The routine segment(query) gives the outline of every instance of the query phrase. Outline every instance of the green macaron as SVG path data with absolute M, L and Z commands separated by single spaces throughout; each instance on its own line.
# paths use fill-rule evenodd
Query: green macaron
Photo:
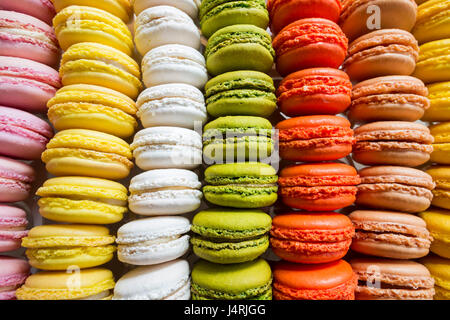
M 277 199 L 277 190 L 278 192 L 276 170 L 268 164 L 256 162 L 246 162 L 244 163 L 238 163 L 216 164 L 209 167 L 205 170 L 205 181 L 209 184 L 203 187 L 203 192 L 206 199 L 211 203 L 221 206 L 239 208 L 258 208 L 272 205 Z
M 212 262 L 224 264 L 239 263 L 254 260 L 266 251 L 269 245 L 269 240 L 268 233 L 271 227 L 271 217 L 264 212 L 259 210 L 231 209 L 209 209 L 198 213 L 194 216 L 191 228 L 195 235 L 191 238 L 194 252 L 199 257 Z
M 243 70 L 252 70 L 264 72 L 270 71 L 273 63 L 275 53 L 272 47 L 270 35 L 263 29 L 253 25 L 242 24 L 224 27 L 215 32 L 209 39 L 204 53 L 206 60 L 206 66 L 210 74 L 214 76 L 230 71 Z
M 199 16 L 202 33 L 206 38 L 210 37 L 213 33 L 221 28 L 232 25 L 241 24 L 245 24 L 254 25 L 264 29 L 267 28 L 269 21 L 269 15 L 266 6 L 265 0 L 242 0 L 238 1 L 228 0 L 203 0 L 199 10 Z
M 205 86 L 205 94 L 208 113 L 213 117 L 217 117 L 231 115 L 242 115 L 268 117 L 276 110 L 276 103 L 275 88 L 272 78 L 266 74 L 256 71 L 247 70 L 245 71 L 235 71 L 224 73 L 209 80 Z
M 232 264 L 224 265 L 212 263 L 204 260 L 200 260 L 194 265 L 191 276 L 192 278 L 191 291 L 193 300 L 272 300 L 272 288 L 271 290 L 272 274 L 269 264 L 263 258 L 251 261 L 238 264 Z

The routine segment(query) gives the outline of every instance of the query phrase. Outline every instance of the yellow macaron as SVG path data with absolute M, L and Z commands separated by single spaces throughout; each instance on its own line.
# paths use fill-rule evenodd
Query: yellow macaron
M 58 90 L 53 98 L 48 101 L 48 116 L 50 121 L 57 130 L 74 129 L 72 128 L 89 129 L 104 132 L 123 138 L 133 135 L 138 125 L 134 116 L 137 111 L 136 103 L 127 96 L 117 91 L 107 88 L 94 85 L 82 84 L 75 84 L 66 86 Z
M 432 191 L 433 194 L 432 205 L 442 208 L 446 209 L 450 209 L 450 166 L 431 166 L 426 172 L 432 177 L 435 184 L 435 188 Z
M 439 124 L 430 126 L 430 133 L 433 135 L 434 139 L 433 147 L 433 151 L 430 157 L 430 161 L 440 164 L 450 164 L 450 122 L 444 122 Z
M 435 40 L 450 38 L 450 0 L 429 0 L 419 5 L 418 9 L 416 23 L 412 32 L 419 43 L 423 43 Z
M 56 11 L 59 12 L 65 8 L 74 5 L 95 7 L 106 11 L 120 18 L 127 24 L 133 14 L 132 6 L 129 0 L 94 0 L 96 1 L 88 0 L 52 0 L 54 4 Z
M 64 86 L 75 84 L 91 84 L 106 87 L 120 92 L 126 95 L 135 100 L 142 88 L 142 84 L 140 80 L 140 72 L 138 64 L 130 57 L 120 51 L 108 46 L 96 43 L 88 42 L 73 44 L 62 56 L 60 71 L 60 75 Z
M 418 78 L 427 83 L 441 82 L 450 80 L 450 39 L 445 39 L 443 40 L 439 40 L 426 43 L 420 46 L 420 51 L 419 58 L 416 64 L 416 68 L 413 74 L 413 76 Z
M 48 272 L 48 271 L 39 272 L 28 277 L 24 285 L 16 291 L 16 295 L 19 300 L 109 300 L 113 297 L 111 290 L 114 288 L 115 284 L 112 272 L 109 270 L 101 268 L 95 268 L 91 269 L 81 270 L 74 269 L 67 271 Z
M 36 194 L 42 197 L 38 202 L 40 214 L 44 217 L 51 220 L 62 222 L 77 223 L 100 224 L 108 224 L 115 223 L 122 220 L 123 216 L 127 211 L 127 189 L 119 183 L 112 181 L 103 179 L 87 177 L 75 177 L 62 177 L 52 178 L 48 180 L 37 190 Z
M 56 176 L 88 176 L 116 180 L 124 178 L 128 176 L 130 171 L 133 166 L 131 149 L 128 143 L 121 139 L 112 135 L 92 130 L 78 129 L 68 129 L 57 133 L 50 141 L 47 145 L 47 149 L 42 154 L 41 159 L 46 165 L 47 171 Z
M 430 107 L 426 110 L 422 119 L 424 121 L 430 121 L 434 122 L 439 121 L 450 121 L 450 81 L 445 82 L 440 82 L 427 85 L 428 90 L 429 94 L 428 97 L 430 101 Z
M 450 300 L 450 260 L 441 258 L 436 256 L 431 255 L 421 260 L 421 261 L 429 271 L 435 282 L 435 293 L 434 300 Z
M 450 210 L 439 209 L 435 208 L 431 208 L 426 211 L 419 214 L 420 216 L 426 223 L 431 236 L 433 237 L 433 241 L 429 250 L 442 257 L 450 259 Z

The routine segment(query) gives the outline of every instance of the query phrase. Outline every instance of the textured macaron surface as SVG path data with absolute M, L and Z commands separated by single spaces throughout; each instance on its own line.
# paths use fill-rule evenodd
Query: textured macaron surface
M 450 295 L 450 266 L 449 261 L 450 260 L 435 256 L 429 256 L 419 261 L 425 265 L 425 266 L 429 271 L 435 282 L 435 288 L 436 294 L 434 297 L 435 300 L 447 300 Z

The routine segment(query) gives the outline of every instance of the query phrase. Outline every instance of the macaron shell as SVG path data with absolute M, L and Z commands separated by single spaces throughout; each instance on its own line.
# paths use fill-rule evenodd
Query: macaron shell
M 34 180 L 35 174 L 34 168 L 24 163 L 15 160 L 0 156 L 0 202 L 15 202 L 24 200 L 28 197 L 31 187 L 30 183 Z
M 69 6 L 75 5 L 82 6 L 90 6 L 98 8 L 106 11 L 120 18 L 126 23 L 128 23 L 132 15 L 132 5 L 130 1 L 116 0 L 101 0 L 93 2 L 89 0 L 54 0 L 53 2 L 55 6 L 56 11 L 59 12 L 63 9 Z
M 420 46 L 420 53 L 413 76 L 418 78 L 427 83 L 442 82 L 447 81 L 450 77 L 450 70 L 449 63 L 450 55 L 448 54 L 450 46 L 450 39 L 444 39 L 442 40 L 438 40 L 426 43 Z
M 49 25 L 52 25 L 52 20 L 55 14 L 56 14 L 54 5 L 51 0 L 26 0 L 18 1 L 0 0 L 0 9 L 3 10 L 13 11 L 29 15 L 43 21 Z
M 182 0 L 174 2 L 170 0 L 135 0 L 133 4 L 134 11 L 136 15 L 138 15 L 147 8 L 157 6 L 164 5 L 168 5 L 173 6 L 189 15 L 193 20 L 197 19 L 199 9 L 200 1 L 194 0 Z
M 418 8 L 417 20 L 414 28 L 412 32 L 416 38 L 421 43 L 429 42 L 435 40 L 450 38 L 450 28 L 446 22 L 450 14 L 450 8 L 449 3 L 436 0 L 432 1 L 429 1 L 425 4 L 421 4 Z

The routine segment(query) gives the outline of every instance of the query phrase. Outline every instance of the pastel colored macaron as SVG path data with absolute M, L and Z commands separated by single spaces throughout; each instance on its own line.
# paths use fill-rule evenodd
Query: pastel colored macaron
M 412 32 L 419 43 L 423 43 L 441 39 L 450 38 L 450 26 L 448 23 L 448 19 L 450 15 L 450 3 L 446 1 L 436 0 L 432 0 L 422 3 L 418 8 L 416 23 Z
M 282 261 L 276 264 L 273 271 L 274 277 L 273 294 L 275 300 L 354 300 L 355 296 L 354 292 L 357 284 L 357 279 L 350 265 L 342 259 L 337 261 L 321 264 L 311 265 L 299 264 Z
M 56 66 L 60 56 L 60 51 L 54 30 L 46 23 L 32 16 L 25 14 L 13 11 L 0 10 L 0 25 L 2 26 L 0 34 L 0 56 L 9 56 L 33 60 L 37 62 L 52 66 Z
M 0 156 L 0 202 L 13 202 L 22 201 L 28 198 L 31 188 L 31 184 L 35 178 L 35 170 L 29 164 Z
M 256 26 L 245 24 L 224 27 L 215 32 L 209 39 L 204 52 L 207 70 L 213 77 L 226 72 L 242 70 L 251 70 L 263 72 L 267 72 L 271 69 L 274 59 L 275 53 L 272 47 L 270 35 L 263 29 Z
M 332 115 L 343 112 L 349 107 L 351 100 L 352 85 L 347 74 L 341 70 L 330 68 L 313 68 L 306 69 L 292 73 L 283 79 L 280 83 L 276 92 L 280 110 L 286 115 L 291 117 L 305 115 L 329 114 Z
M 397 166 L 376 166 L 360 169 L 359 174 L 362 182 L 357 186 L 358 192 L 356 200 L 356 204 L 373 208 L 391 210 L 412 213 L 417 213 L 425 210 L 430 206 L 433 195 L 432 191 L 435 185 L 432 178 L 429 174 L 417 169 Z
M 20 300 L 111 300 L 112 296 L 112 290 L 115 284 L 112 272 L 109 270 L 101 268 L 93 268 L 91 269 L 78 270 L 77 273 L 62 271 L 51 272 L 43 271 L 37 273 L 30 276 L 22 287 L 17 290 L 17 298 Z
M 75 5 L 82 6 L 89 6 L 104 10 L 115 16 L 121 18 L 125 23 L 129 22 L 133 12 L 131 3 L 133 2 L 129 0 L 98 0 L 94 1 L 86 0 L 51 0 L 54 4 L 56 11 L 59 12 L 65 8 L 71 6 Z
M 155 170 L 150 170 L 137 175 L 131 179 L 130 186 L 129 207 L 131 211 L 138 214 L 151 216 L 158 215 L 168 215 L 188 213 L 197 209 L 201 203 L 202 193 L 200 190 L 201 184 L 197 176 L 194 172 L 183 169 L 159 169 Z
M 271 217 L 262 211 L 258 210 L 215 209 L 214 209 L 210 209 L 197 213 L 194 217 L 191 230 L 195 233 L 191 240 L 194 253 L 199 257 L 208 261 L 221 264 L 227 264 L 240 263 L 253 260 L 265 252 L 269 245 L 268 233 L 271 225 Z
M 8 256 L 0 256 L 0 300 L 16 300 L 15 290 L 23 284 L 30 273 L 30 267 L 27 261 L 25 260 Z
M 450 60 L 450 39 L 444 39 L 442 40 L 438 40 L 426 43 L 420 46 L 420 53 L 413 76 L 417 77 L 427 84 L 436 82 L 447 81 L 450 79 L 450 63 L 447 62 Z
M 187 260 L 176 260 L 155 265 L 138 267 L 128 272 L 118 280 L 114 289 L 114 293 L 113 300 L 190 300 L 190 274 L 189 265 Z
M 254 25 L 263 29 L 267 28 L 269 21 L 269 15 L 266 6 L 266 2 L 263 0 L 250 0 L 228 1 L 204 0 L 201 4 L 199 11 L 199 17 L 202 34 L 208 39 L 213 33 L 222 28 L 230 25 L 243 24 Z
M 450 122 L 445 122 L 430 126 L 430 132 L 434 138 L 433 149 L 430 159 L 432 162 L 440 164 L 450 164 L 450 140 L 448 135 L 450 130 Z
M 152 49 L 167 44 L 178 44 L 187 46 L 198 50 L 200 47 L 200 32 L 190 17 L 184 12 L 172 6 L 164 5 L 147 8 L 139 13 L 135 21 L 135 36 L 134 38 L 138 52 L 143 56 Z
M 434 256 L 428 256 L 420 261 L 429 271 L 434 280 L 435 284 L 435 291 L 434 300 L 450 300 L 450 285 L 449 287 L 450 279 L 450 260 Z
M 209 167 L 205 170 L 205 180 L 207 185 L 203 187 L 203 192 L 206 199 L 211 203 L 222 206 L 237 208 L 256 208 L 269 206 L 275 203 L 277 199 L 277 192 L 278 188 L 276 184 L 277 179 L 276 170 L 268 164 L 255 162 L 247 162 L 243 163 L 238 163 L 216 164 Z
M 320 263 L 326 263 L 338 260 L 345 256 L 349 249 L 354 235 L 354 228 L 350 219 L 346 216 L 342 214 L 333 212 L 297 213 L 286 213 L 275 216 L 272 223 L 270 243 L 273 251 L 276 255 L 285 260 L 297 263 L 315 264 Z
M 123 140 L 112 135 L 92 130 L 78 129 L 69 129 L 58 132 L 50 141 L 41 157 L 42 161 L 46 164 L 47 171 L 54 175 L 59 176 L 63 175 L 88 176 L 116 180 L 124 178 L 128 176 L 133 165 L 130 146 Z
M 30 230 L 27 237 L 22 239 L 22 246 L 27 248 L 26 252 L 30 265 L 36 268 L 44 270 L 63 270 L 75 266 L 82 269 L 98 266 L 108 262 L 112 259 L 115 248 L 114 244 L 115 237 L 110 235 L 108 229 L 100 226 L 82 225 L 44 225 L 35 227 Z
M 0 154 L 17 158 L 26 159 L 39 159 L 41 154 L 45 149 L 45 147 L 49 140 L 53 135 L 53 130 L 47 122 L 29 113 L 16 109 L 0 106 Z
M 149 50 L 145 55 L 142 61 L 142 73 L 143 81 L 147 88 L 157 85 L 172 83 L 185 83 L 196 87 L 202 89 L 207 81 L 208 77 L 205 65 L 205 60 L 202 54 L 197 50 L 185 45 L 177 44 L 167 44 Z
M 430 107 L 426 110 L 424 115 L 422 118 L 423 121 L 441 122 L 442 121 L 450 121 L 450 81 L 446 82 L 439 82 L 427 85 L 428 93 L 429 91 L 428 98 L 430 101 Z
M 415 121 L 420 119 L 427 111 L 430 106 L 430 101 L 427 97 L 428 91 L 423 82 L 419 79 L 409 76 L 384 76 L 362 81 L 354 86 L 352 92 L 352 101 L 348 112 L 348 116 L 352 121 L 359 122 L 386 121 Z
M 432 239 L 426 225 L 425 221 L 417 216 L 405 213 L 387 211 L 365 210 L 357 210 L 352 212 L 349 216 L 355 227 L 356 233 L 351 246 L 353 251 L 373 256 L 383 257 L 397 259 L 416 259 L 426 256 L 429 252 L 430 246 Z
M 205 95 L 208 113 L 214 117 L 218 117 L 230 115 L 242 115 L 268 117 L 273 113 L 276 108 L 276 98 L 274 94 L 275 90 L 272 78 L 262 72 L 247 70 L 241 70 L 224 73 L 209 80 L 205 86 Z
M 161 127 L 153 127 L 144 129 L 136 133 L 131 148 L 138 167 L 144 170 L 169 168 L 192 169 L 200 165 L 202 161 L 202 149 L 201 136 L 195 131 L 184 128 L 170 127 L 163 126 Z
M 281 170 L 278 182 L 280 189 L 279 193 L 284 204 L 292 208 L 301 209 L 311 211 L 333 211 L 351 205 L 355 200 L 357 189 L 360 179 L 355 169 L 351 166 L 341 163 L 313 163 L 290 166 Z
M 276 69 L 283 77 L 291 73 L 303 69 L 318 67 L 323 67 L 338 68 L 344 60 L 347 52 L 348 44 L 347 38 L 337 24 L 330 20 L 319 18 L 308 18 L 293 22 L 282 29 L 274 38 L 272 43 L 276 54 Z
M 136 103 L 129 97 L 117 91 L 100 86 L 85 84 L 75 84 L 65 86 L 57 91 L 56 95 L 47 102 L 49 120 L 58 131 L 69 129 L 86 129 L 104 132 L 110 134 L 123 138 L 131 136 L 134 132 L 138 125 L 134 116 L 137 110 Z
M 142 88 L 140 80 L 140 73 L 138 64 L 130 57 L 116 49 L 102 44 L 89 42 L 79 43 L 73 45 L 63 54 L 61 62 L 60 75 L 64 86 L 76 84 L 86 84 L 102 86 L 118 91 L 128 96 L 133 100 L 137 97 Z
M 272 300 L 272 290 L 271 286 L 272 280 L 272 273 L 269 265 L 264 259 L 257 259 L 252 261 L 238 264 L 232 264 L 224 265 L 212 263 L 204 260 L 201 260 L 194 265 L 192 272 L 192 282 L 191 286 L 192 300 Z
M 450 259 L 450 250 L 449 246 L 450 242 L 450 228 L 449 224 L 450 220 L 450 211 L 442 209 L 436 208 L 431 208 L 419 214 L 420 217 L 425 220 L 427 229 L 428 229 L 433 239 L 430 250 L 434 253 L 446 259 Z
M 350 127 L 350 122 L 343 117 L 322 115 L 324 116 L 308 116 L 291 118 L 280 122 L 275 126 L 278 130 L 279 144 L 279 154 L 282 159 L 305 162 L 310 161 L 319 161 L 336 160 L 344 157 L 350 154 L 355 140 L 353 136 L 353 131 Z
M 193 20 L 197 19 L 199 7 L 201 2 L 200 0 L 181 0 L 177 1 L 165 0 L 134 0 L 133 5 L 135 14 L 138 15 L 143 11 L 148 8 L 157 6 L 164 5 L 172 6 L 184 12 L 190 16 Z
M 191 85 L 183 83 L 169 83 L 150 87 L 144 90 L 139 96 L 136 103 L 138 109 L 137 114 L 144 128 L 159 126 L 169 126 L 180 127 L 189 129 L 193 129 L 197 127 L 201 127 L 207 118 L 206 108 L 203 93 L 197 88 Z
M 377 30 L 362 36 L 350 43 L 347 57 L 343 64 L 343 68 L 352 80 L 357 81 L 365 80 L 371 78 L 390 75 L 409 75 L 413 73 L 419 54 L 419 48 L 416 40 L 412 34 L 406 31 L 398 29 L 385 29 L 381 30 Z
M 242 161 L 249 160 L 256 161 L 259 159 L 265 159 L 271 156 L 274 147 L 274 143 L 272 139 L 272 124 L 266 119 L 261 117 L 243 116 L 228 116 L 218 118 L 208 123 L 203 130 L 203 152 L 205 160 L 209 159 L 217 163 L 222 163 L 228 160 L 237 160 Z
M 45 218 L 56 221 L 74 223 L 105 224 L 115 223 L 121 220 L 127 211 L 127 189 L 119 183 L 103 179 L 87 177 L 57 177 L 46 180 L 42 186 L 37 190 L 36 195 L 41 197 L 38 202 L 39 208 L 39 213 Z
M 354 130 L 356 141 L 352 155 L 353 159 L 357 162 L 368 165 L 397 165 L 415 167 L 425 163 L 430 159 L 430 155 L 433 151 L 432 143 L 434 139 L 427 127 L 419 123 L 403 121 L 379 121 L 366 124 L 360 126 Z
M 442 208 L 446 209 L 450 209 L 450 199 L 449 201 L 450 195 L 450 167 L 446 166 L 442 166 L 436 165 L 438 166 L 433 166 L 429 168 L 426 172 L 429 176 L 430 175 L 435 183 L 435 187 L 432 191 L 433 194 L 432 205 Z M 426 209 L 425 207 L 422 211 Z
M 13 11 L 29 15 L 34 17 L 44 22 L 49 25 L 52 25 L 52 19 L 56 13 L 53 1 L 49 0 L 24 0 L 20 1 L 0 0 L 0 9 L 2 10 Z
M 5 205 L 0 205 L 0 252 L 6 252 L 18 249 L 21 245 L 21 239 L 26 236 L 27 236 L 28 232 L 26 229 L 28 222 L 26 213 L 22 208 Z
M 190 231 L 190 223 L 187 218 L 178 216 L 160 216 L 135 220 L 121 226 L 118 231 L 116 242 L 118 245 L 117 251 L 119 261 L 130 264 L 137 265 L 150 265 L 157 264 L 173 260 L 182 256 L 189 250 L 189 235 L 185 234 Z
M 356 289 L 356 300 L 432 300 L 435 292 L 433 287 L 434 281 L 426 267 L 419 263 L 407 260 L 384 259 L 378 258 L 361 258 L 351 260 L 351 265 L 358 278 L 358 285 Z

